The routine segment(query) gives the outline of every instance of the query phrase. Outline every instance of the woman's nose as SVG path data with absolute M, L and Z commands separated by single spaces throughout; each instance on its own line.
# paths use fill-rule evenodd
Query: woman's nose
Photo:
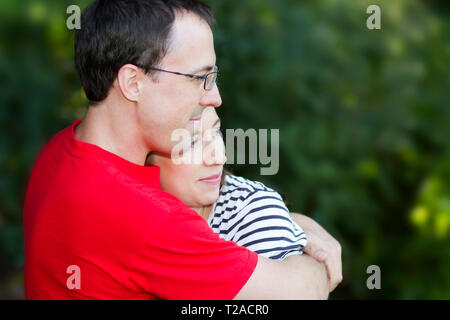
M 209 166 L 216 165 L 223 165 L 225 164 L 227 160 L 225 152 L 225 147 L 222 139 L 218 139 L 221 141 L 219 142 L 211 143 L 204 149 L 205 153 L 203 158 L 204 162 L 204 164 Z

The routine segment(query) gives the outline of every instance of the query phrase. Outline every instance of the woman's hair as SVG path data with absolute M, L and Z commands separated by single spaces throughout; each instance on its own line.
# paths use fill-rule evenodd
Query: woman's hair
M 222 188 L 222 187 L 225 183 L 225 177 L 226 175 L 230 175 L 232 174 L 229 170 L 224 168 L 222 172 L 221 180 L 220 184 L 220 188 Z

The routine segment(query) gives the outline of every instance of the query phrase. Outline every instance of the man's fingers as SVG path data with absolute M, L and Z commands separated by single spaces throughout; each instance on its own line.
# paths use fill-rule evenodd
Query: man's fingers
M 324 263 L 326 267 L 328 276 L 329 286 L 329 292 L 331 292 L 338 286 L 341 281 L 342 276 L 340 276 L 341 272 L 340 271 L 340 265 L 339 261 L 335 261 L 325 250 L 312 248 L 311 245 L 309 248 L 305 247 L 304 249 L 305 253 L 309 254 L 319 262 Z
M 341 255 L 339 249 L 337 253 L 337 254 L 334 255 L 327 259 L 326 263 L 330 278 L 330 292 L 334 290 L 342 281 L 342 272 Z
M 342 280 L 342 276 L 341 255 L 340 248 L 336 248 L 335 252 L 332 254 L 330 254 L 325 250 L 312 245 L 308 247 L 308 244 L 304 249 L 305 253 L 311 256 L 317 260 L 317 261 L 325 264 L 327 270 L 329 282 L 329 292 L 332 292 L 339 284 Z
M 338 286 L 342 279 L 342 275 L 341 277 L 338 268 L 338 266 L 334 260 L 330 257 L 325 260 L 324 264 L 325 264 L 328 276 L 329 288 L 329 292 L 331 293 Z
M 319 247 L 308 243 L 304 248 L 303 251 L 307 254 L 311 256 L 319 262 L 325 262 L 328 256 L 328 254 L 326 251 Z
M 292 218 L 303 228 L 308 237 L 308 243 L 303 249 L 304 253 L 312 257 L 317 261 L 325 264 L 328 275 L 330 292 L 334 290 L 342 281 L 342 248 L 338 241 L 334 238 L 316 222 L 310 218 L 300 214 L 292 214 Z
M 314 254 L 314 258 L 320 262 L 325 262 L 326 258 L 327 260 L 328 255 L 326 251 L 322 250 L 317 250 Z

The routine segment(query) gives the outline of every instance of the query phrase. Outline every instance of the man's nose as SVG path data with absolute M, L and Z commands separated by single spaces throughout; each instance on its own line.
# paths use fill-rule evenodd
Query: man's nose
M 205 92 L 200 101 L 200 105 L 204 106 L 205 107 L 217 107 L 221 106 L 222 102 L 222 101 L 217 84 L 215 84 L 213 88 L 210 90 Z

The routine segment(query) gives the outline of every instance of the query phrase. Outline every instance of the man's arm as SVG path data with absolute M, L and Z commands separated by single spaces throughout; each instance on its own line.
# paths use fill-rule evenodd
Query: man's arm
M 247 282 L 234 299 L 245 300 L 274 299 L 272 300 L 304 299 L 315 300 L 320 299 L 324 300 L 328 298 L 329 289 L 328 278 L 325 266 L 308 255 L 292 255 L 281 261 L 269 259 L 262 256 L 258 256 L 258 263 L 253 273 Z

